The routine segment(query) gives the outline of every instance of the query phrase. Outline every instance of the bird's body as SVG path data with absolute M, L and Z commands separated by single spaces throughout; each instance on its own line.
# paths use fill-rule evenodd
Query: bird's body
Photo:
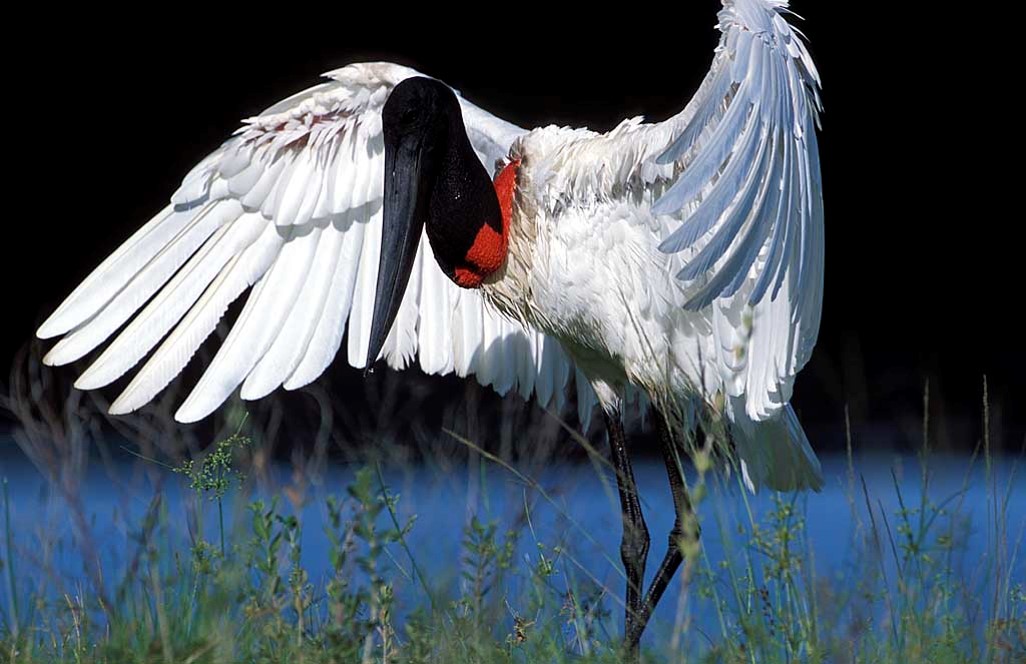
M 400 370 L 415 360 L 426 373 L 473 375 L 483 384 L 558 406 L 572 382 L 585 420 L 596 397 L 607 418 L 625 518 L 624 562 L 628 572 L 628 641 L 636 644 L 647 616 L 632 634 L 631 617 L 643 614 L 637 561 L 648 545 L 619 420 L 628 389 L 647 397 L 676 435 L 710 415 L 726 420 L 748 486 L 819 487 L 819 465 L 788 402 L 795 376 L 808 359 L 818 333 L 823 279 L 823 216 L 816 139 L 819 76 L 802 42 L 782 15 L 782 0 L 724 0 L 721 43 L 702 88 L 680 113 L 659 124 L 630 118 L 609 133 L 557 127 L 524 130 L 496 117 L 411 69 L 387 63 L 354 64 L 327 74 L 328 81 L 278 103 L 253 119 L 187 175 L 168 206 L 97 269 L 39 329 L 40 337 L 65 336 L 45 358 L 51 364 L 74 362 L 128 324 L 75 384 L 89 390 L 112 383 L 148 355 L 146 363 L 111 408 L 116 415 L 140 408 L 179 374 L 232 302 L 251 286 L 253 291 L 216 356 L 175 417 L 185 422 L 204 418 L 240 386 L 243 399 L 257 399 L 280 387 L 295 389 L 315 380 L 339 352 L 348 328 L 345 356 L 354 367 L 366 367 L 380 356 Z M 674 534 L 683 536 L 681 514 L 690 509 L 667 434 L 663 443 L 679 515 Z M 680 561 L 672 546 L 646 603 L 654 606 Z
M 687 415 L 705 407 L 734 423 L 746 476 L 752 461 L 757 461 L 758 475 L 748 478 L 755 486 L 768 480 L 775 489 L 818 485 L 819 466 L 788 404 L 790 381 L 764 365 L 778 360 L 782 369 L 789 358 L 756 358 L 754 370 L 747 361 L 757 322 L 760 337 L 793 335 L 789 319 L 774 320 L 770 308 L 747 306 L 758 276 L 747 278 L 734 297 L 696 309 L 687 307 L 695 287 L 677 277 L 699 251 L 668 253 L 659 247 L 681 224 L 671 216 L 656 214 L 652 207 L 679 174 L 673 166 L 654 163 L 684 122 L 675 117 L 663 124 L 643 124 L 640 119 L 629 120 L 608 134 L 557 127 L 540 128 L 515 139 L 508 157 L 518 165 L 510 238 L 510 261 L 480 287 L 486 302 L 522 324 L 556 339 L 589 381 L 602 405 L 617 407 L 628 385 L 638 389 L 663 411 Z M 694 420 L 677 424 L 693 426 Z
M 708 341 L 707 312 L 687 312 L 681 308 L 686 299 L 682 285 L 673 277 L 682 265 L 678 257 L 658 251 L 659 240 L 672 232 L 672 220 L 651 214 L 652 194 L 602 191 L 597 188 L 571 206 L 551 205 L 545 197 L 548 179 L 565 175 L 558 163 L 596 139 L 592 132 L 551 128 L 529 133 L 512 146 L 513 156 L 521 161 L 510 238 L 512 261 L 481 286 L 484 299 L 507 315 L 560 341 L 579 369 L 598 387 L 600 400 L 607 400 L 629 384 L 642 389 L 653 398 L 687 400 L 702 393 L 700 370 L 687 364 L 699 355 L 693 346 Z M 548 183 L 558 188 L 567 183 Z

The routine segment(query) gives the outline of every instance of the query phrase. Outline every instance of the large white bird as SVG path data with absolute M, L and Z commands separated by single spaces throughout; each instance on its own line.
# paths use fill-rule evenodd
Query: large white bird
M 679 565 L 689 503 L 674 446 L 700 421 L 726 421 L 740 469 L 749 485 L 788 489 L 820 486 L 820 466 L 788 402 L 795 376 L 811 355 L 820 322 L 823 276 L 823 214 L 816 131 L 819 77 L 803 42 L 785 19 L 787 0 L 725 0 L 718 19 L 722 37 L 707 78 L 683 112 L 659 124 L 630 119 L 606 134 L 555 126 L 525 131 L 469 103 L 444 84 L 405 67 L 386 63 L 354 64 L 326 74 L 329 80 L 274 105 L 246 124 L 188 174 L 168 206 L 103 262 L 37 331 L 41 338 L 63 336 L 45 358 L 53 366 L 78 360 L 123 328 L 75 384 L 91 390 L 115 381 L 156 349 L 110 409 L 116 415 L 143 407 L 181 371 L 236 298 L 253 287 L 225 342 L 175 417 L 187 423 L 209 415 L 241 384 L 242 399 L 257 399 L 282 386 L 292 390 L 315 380 L 338 354 L 348 322 L 347 361 L 358 368 L 382 357 L 396 370 L 416 361 L 425 373 L 471 375 L 502 393 L 513 389 L 546 405 L 561 399 L 576 367 L 582 409 L 596 397 L 605 415 L 624 516 L 622 555 L 627 577 L 626 643 L 632 654 L 659 598 Z M 621 426 L 626 389 L 642 393 L 656 408 L 678 517 L 665 558 L 647 594 L 642 593 L 648 538 Z

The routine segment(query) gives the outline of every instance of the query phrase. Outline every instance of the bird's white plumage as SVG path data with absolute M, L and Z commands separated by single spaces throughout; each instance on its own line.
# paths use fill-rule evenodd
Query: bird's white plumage
M 788 404 L 795 376 L 809 358 L 818 331 L 823 281 L 823 216 L 817 144 L 818 75 L 804 45 L 780 13 L 787 3 L 764 0 L 727 0 L 720 15 L 722 38 L 710 71 L 697 94 L 680 114 L 662 123 L 648 124 L 635 117 L 606 134 L 552 127 L 534 131 L 516 140 L 511 151 L 523 160 L 521 208 L 531 247 L 514 252 L 535 257 L 529 269 L 510 269 L 511 285 L 501 282 L 489 287 L 494 300 L 529 323 L 562 340 L 580 367 L 609 384 L 637 385 L 658 401 L 677 403 L 696 396 L 728 415 L 750 484 L 769 482 L 775 486 L 818 483 L 819 466 Z M 805 463 L 774 465 L 767 458 L 793 458 L 792 448 Z
M 607 134 L 553 127 L 526 132 L 460 99 L 473 147 L 487 168 L 507 157 L 521 159 L 507 262 L 479 291 L 459 290 L 439 270 L 425 236 L 383 357 L 398 369 L 417 359 L 426 373 L 470 375 L 503 393 L 513 388 L 546 404 L 560 399 L 574 375 L 585 420 L 595 392 L 611 408 L 634 388 L 660 404 L 690 413 L 698 402 L 728 415 L 748 483 L 783 488 L 820 483 L 817 462 L 788 403 L 795 376 L 808 359 L 818 332 L 823 280 L 823 214 L 816 134 L 819 76 L 803 42 L 782 15 L 788 4 L 781 0 L 724 0 L 719 22 L 722 37 L 706 80 L 682 113 L 658 124 L 629 119 Z M 349 364 L 362 366 L 368 347 L 382 227 L 383 153 L 381 110 L 393 86 L 417 72 L 395 64 L 355 64 L 327 74 L 330 80 L 282 101 L 258 115 L 187 175 L 169 206 L 105 261 L 38 330 L 41 337 L 65 335 L 45 359 L 54 365 L 70 362 L 93 350 L 135 314 L 135 318 L 78 381 L 79 387 L 96 388 L 115 380 L 160 345 L 111 409 L 117 414 L 141 407 L 179 373 L 234 299 L 253 286 L 245 306 L 217 355 L 176 416 L 186 422 L 204 417 L 240 386 L 243 398 L 259 398 L 282 385 L 293 390 L 319 377 L 338 352 L 347 326 Z

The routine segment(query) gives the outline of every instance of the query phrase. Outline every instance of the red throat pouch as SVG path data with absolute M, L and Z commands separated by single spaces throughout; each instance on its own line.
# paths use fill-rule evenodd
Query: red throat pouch
M 497 233 L 488 223 L 483 223 L 465 257 L 465 267 L 456 267 L 454 276 L 456 283 L 465 288 L 477 288 L 487 276 L 493 273 L 501 267 L 505 259 L 508 247 L 508 239 L 513 207 L 513 199 L 516 188 L 518 171 L 521 161 L 517 159 L 507 164 L 498 174 L 494 181 L 494 185 L 502 217 L 502 233 Z

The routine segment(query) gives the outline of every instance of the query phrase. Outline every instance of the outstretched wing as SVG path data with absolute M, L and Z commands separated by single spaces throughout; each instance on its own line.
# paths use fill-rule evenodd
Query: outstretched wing
M 363 366 L 368 348 L 382 230 L 383 146 L 380 112 L 393 86 L 418 72 L 388 63 L 354 64 L 326 75 L 331 80 L 282 101 L 251 120 L 189 173 L 167 207 L 102 263 L 37 331 L 42 339 L 64 335 L 44 359 L 50 365 L 68 364 L 87 354 L 125 327 L 75 384 L 82 389 L 100 388 L 121 377 L 159 345 L 110 409 L 116 415 L 143 407 L 179 373 L 216 326 L 230 304 L 252 286 L 252 292 L 221 348 L 175 417 L 184 423 L 199 420 L 215 410 L 241 383 L 243 399 L 258 399 L 280 386 L 293 390 L 315 380 L 336 356 L 348 321 L 348 361 L 355 367 Z M 458 289 L 437 267 L 425 234 L 404 300 L 382 354 L 392 368 L 405 368 L 416 356 L 425 373 L 470 375 L 501 393 L 516 389 L 527 399 L 534 395 L 544 405 L 560 405 L 573 367 L 556 342 L 494 312 L 477 292 Z M 486 166 L 503 157 L 520 130 L 461 100 L 469 136 Z M 592 402 L 586 383 L 578 380 L 582 404 Z
M 696 96 L 679 116 L 669 121 L 673 140 L 656 160 L 659 165 L 674 165 L 679 175 L 652 208 L 656 214 L 681 214 L 684 222 L 659 247 L 667 253 L 684 252 L 684 266 L 676 276 L 689 285 L 687 308 L 696 310 L 712 306 L 720 369 L 728 396 L 743 397 L 746 414 L 756 422 L 775 416 L 790 397 L 794 377 L 810 357 L 819 330 L 823 282 L 823 208 L 816 132 L 820 107 L 819 76 L 805 45 L 784 17 L 787 0 L 725 0 L 718 22 L 723 35 L 710 71 Z

